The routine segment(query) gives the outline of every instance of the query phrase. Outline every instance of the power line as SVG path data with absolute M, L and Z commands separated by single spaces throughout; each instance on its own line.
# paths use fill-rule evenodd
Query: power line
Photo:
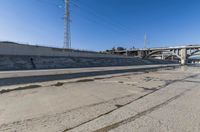
M 86 7 L 83 2 L 80 2 L 80 0 L 58 0 L 60 1 L 64 1 L 64 6 L 61 6 L 61 4 L 58 4 L 55 2 L 50 1 L 46 0 L 38 0 L 41 1 L 46 2 L 52 5 L 54 5 L 60 8 L 64 8 L 65 13 L 64 14 L 64 43 L 63 48 L 71 48 L 71 39 L 70 22 L 71 22 L 70 17 L 70 5 L 73 5 L 82 11 L 82 10 L 86 10 L 79 5 L 82 5 L 84 6 L 88 9 L 87 10 L 83 12 L 89 12 L 89 14 L 94 16 L 96 16 L 92 18 L 100 18 L 102 21 L 95 20 L 88 17 L 84 16 L 84 18 L 95 23 L 99 23 L 99 22 L 103 24 L 108 26 L 108 28 L 109 28 L 115 32 L 122 31 L 126 33 L 126 34 L 131 36 L 132 37 L 133 37 L 132 33 L 129 32 L 125 26 L 115 21 L 114 23 L 112 20 L 105 16 L 98 13 L 95 9 L 88 6 L 87 5 Z
M 103 15 L 96 11 L 97 10 L 92 7 L 87 6 L 89 5 L 84 4 L 84 2 L 79 0 L 74 0 L 75 2 L 79 2 L 80 4 L 81 5 L 82 5 L 89 9 L 98 16 L 105 20 L 110 22 L 115 25 L 119 26 L 125 30 L 129 32 L 128 28 L 129 30 L 129 28 L 122 24 L 118 21 L 115 20 L 115 23 L 112 22 L 114 21 L 109 18 L 111 17 L 108 17 L 104 15 Z
M 96 17 L 97 18 L 103 19 L 102 20 L 101 22 L 106 24 L 114 28 L 118 28 L 116 29 L 124 32 L 127 34 L 132 34 L 126 27 L 118 22 L 115 21 L 115 22 L 108 17 L 107 17 L 104 15 L 99 14 L 94 8 L 87 6 L 82 2 L 79 0 L 74 1 L 74 0 L 72 2 L 76 7 L 81 9 L 81 10 L 85 9 L 83 7 L 82 9 L 80 5 L 82 5 L 86 7 L 88 12 L 91 14 L 89 15 L 92 15 Z
M 84 17 L 82 18 L 89 20 L 87 21 L 92 22 L 96 24 L 101 24 L 108 27 L 109 29 L 110 27 L 110 31 L 111 30 L 118 33 L 119 30 L 112 26 L 109 26 L 111 25 L 105 22 L 106 21 L 101 21 L 101 22 L 95 19 L 90 18 L 92 17 L 85 16 L 81 16 L 79 17 Z M 72 6 L 73 5 L 78 9 L 81 11 L 84 9 L 82 8 L 78 5 L 72 2 Z M 91 13 L 90 12 L 90 14 L 91 14 Z M 93 18 L 94 18 L 94 17 L 93 16 Z

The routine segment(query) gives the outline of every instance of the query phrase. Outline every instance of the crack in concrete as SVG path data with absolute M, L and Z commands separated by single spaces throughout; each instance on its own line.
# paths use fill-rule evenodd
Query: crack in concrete
M 162 103 L 150 108 L 151 109 L 148 109 L 139 113 L 134 116 L 121 121 L 105 127 L 99 129 L 93 132 L 107 132 L 113 129 L 118 128 L 118 127 L 133 121 L 136 120 L 136 119 L 148 114 L 160 108 L 161 108 L 166 105 L 182 96 L 187 92 L 191 90 L 192 89 L 188 89 L 178 95 L 175 96 L 169 99 Z
M 145 97 L 146 96 L 154 92 L 153 90 L 152 92 L 151 92 L 139 97 L 139 98 L 133 100 L 123 105 L 119 105 L 121 106 L 119 107 L 116 106 L 116 108 L 108 112 L 98 116 L 92 119 L 82 123 L 76 126 L 69 128 L 66 129 L 62 132 L 67 132 L 68 131 L 76 128 L 80 126 L 90 122 L 101 117 L 109 114 L 116 110 L 129 104 L 135 101 Z
M 200 81 L 196 81 L 188 80 L 184 80 L 184 82 L 188 82 L 195 83 L 200 83 Z
M 93 107 L 103 104 L 107 103 L 110 104 L 116 105 L 115 102 L 122 99 L 129 98 L 133 96 L 135 96 L 135 94 L 131 94 L 121 97 L 110 99 L 110 100 L 97 103 L 87 105 L 79 107 L 66 111 L 62 113 L 58 113 L 54 115 L 52 117 L 55 116 L 64 114 L 69 113 L 73 111 L 80 110 L 80 109 L 84 109 Z M 5 124 L 0 125 L 0 131 L 1 129 L 1 128 L 7 125 L 12 124 L 22 124 L 24 122 L 30 121 L 37 120 L 41 118 L 48 118 L 52 116 L 48 116 L 47 114 L 47 116 L 43 116 L 36 118 L 27 119 L 22 121 L 16 121 L 11 123 Z M 116 107 L 117 109 L 117 106 Z
M 122 107 L 123 107 L 132 103 L 149 95 L 153 94 L 153 93 L 162 89 L 166 87 L 171 84 L 176 83 L 174 82 L 179 82 L 189 78 L 193 78 L 198 76 L 199 75 L 200 75 L 200 74 L 196 74 L 194 75 L 193 75 L 186 77 L 182 79 L 179 79 L 171 81 L 167 81 L 166 84 L 162 85 L 163 86 L 159 86 L 158 90 L 156 87 L 156 90 L 150 92 L 142 96 L 141 96 L 138 98 L 131 101 L 126 104 L 125 104 L 122 106 L 120 108 Z M 70 130 L 74 129 L 80 126 L 90 122 L 94 120 L 99 118 L 100 117 L 107 115 L 117 110 L 118 109 L 120 109 L 118 108 L 114 109 L 111 111 L 101 115 L 102 116 L 99 116 L 88 121 L 82 123 L 74 127 L 65 129 L 63 132 L 66 132 Z

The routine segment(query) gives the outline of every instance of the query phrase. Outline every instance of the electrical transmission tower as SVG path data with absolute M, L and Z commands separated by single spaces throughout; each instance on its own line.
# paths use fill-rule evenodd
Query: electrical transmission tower
M 70 0 L 64 0 L 65 4 L 65 8 L 64 19 L 64 44 L 63 48 L 64 48 L 67 49 L 65 48 L 70 49 L 71 47 L 71 39 L 70 24 Z
M 147 33 L 145 31 L 144 38 L 144 47 L 146 50 L 148 42 Z

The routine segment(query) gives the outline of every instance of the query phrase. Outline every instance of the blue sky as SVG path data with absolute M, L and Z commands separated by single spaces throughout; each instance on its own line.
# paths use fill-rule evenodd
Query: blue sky
M 133 47 L 142 48 L 144 47 L 144 34 L 146 31 L 149 41 L 148 47 L 152 47 L 171 46 L 189 44 L 200 44 L 200 0 L 71 0 L 71 23 L 72 47 L 78 49 L 97 50 L 95 51 L 109 49 L 113 47 L 121 46 L 129 48 Z M 0 0 L 0 41 L 12 41 L 33 44 L 58 47 L 63 47 L 63 0 Z

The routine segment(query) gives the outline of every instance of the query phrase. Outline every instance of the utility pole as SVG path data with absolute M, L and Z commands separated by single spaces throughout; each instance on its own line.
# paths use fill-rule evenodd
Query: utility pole
M 70 24 L 70 0 L 64 0 L 65 4 L 65 8 L 64 19 L 64 44 L 63 48 L 68 49 L 72 48 L 71 47 L 71 39 Z

